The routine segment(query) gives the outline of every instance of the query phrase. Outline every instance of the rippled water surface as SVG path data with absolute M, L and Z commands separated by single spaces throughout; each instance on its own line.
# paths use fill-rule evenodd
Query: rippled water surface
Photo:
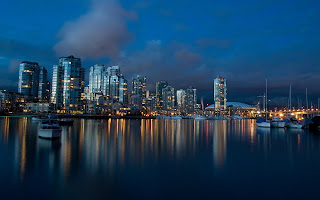
M 0 192 L 3 199 L 105 199 L 312 199 L 320 199 L 320 138 L 318 134 L 303 130 L 274 129 L 256 128 L 253 120 L 216 121 L 172 120 L 148 119 L 144 120 L 126 119 L 88 120 L 81 119 L 75 120 L 74 125 L 69 127 L 64 126 L 61 139 L 52 141 L 38 138 L 37 133 L 38 122 L 34 122 L 29 118 L 0 118 Z

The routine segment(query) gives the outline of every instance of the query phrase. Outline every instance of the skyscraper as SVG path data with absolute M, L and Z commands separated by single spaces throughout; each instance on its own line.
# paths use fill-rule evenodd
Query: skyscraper
M 164 80 L 157 82 L 156 87 L 156 108 L 158 109 L 162 109 L 163 107 L 163 101 L 162 97 L 163 97 L 162 93 L 163 89 L 167 87 L 168 86 L 168 82 L 166 81 L 162 81 Z
M 174 109 L 175 99 L 175 95 L 174 88 L 170 87 L 172 86 L 168 86 L 163 89 L 162 90 L 162 96 L 163 104 L 162 109 L 165 110 L 170 111 Z
M 223 78 L 218 76 L 215 80 L 214 78 L 214 100 L 215 110 L 218 111 L 222 111 L 226 110 L 227 102 L 227 96 L 226 98 L 227 92 L 226 92 L 227 90 L 226 79 Z
M 145 105 L 146 101 L 146 76 L 142 76 L 138 75 L 137 76 L 132 78 L 132 95 L 138 95 L 139 97 L 139 104 L 141 105 Z
M 186 90 L 186 95 L 185 99 L 186 97 L 185 103 L 186 101 L 186 111 L 188 114 L 192 114 L 194 113 L 197 102 L 197 98 L 196 89 L 191 86 Z
M 49 101 L 50 89 L 50 84 L 48 80 L 47 79 L 47 71 L 44 67 L 40 67 L 39 74 L 39 84 L 38 97 L 41 102 L 47 102 Z
M 106 67 L 103 65 L 95 65 L 90 67 L 89 80 L 89 93 L 100 92 L 102 93 L 104 89 L 104 82 L 106 79 L 106 73 L 107 75 Z
M 53 66 L 52 77 L 52 91 L 51 102 L 56 104 L 57 108 L 62 110 L 69 111 L 82 110 L 81 99 L 81 95 L 84 89 L 84 68 L 81 67 L 81 58 L 75 58 L 72 56 L 67 57 L 61 57 L 59 60 L 59 65 Z
M 123 104 L 127 103 L 127 81 L 124 77 L 120 72 L 120 70 L 119 66 L 111 66 L 107 68 L 107 73 L 105 83 L 104 81 L 105 87 L 104 85 L 105 90 L 103 93 L 110 99 L 114 102 L 118 102 Z
M 38 64 L 39 63 L 33 62 L 25 61 L 21 63 L 19 69 L 19 75 L 18 92 L 23 94 L 29 98 L 29 99 L 33 99 L 38 98 L 39 86 L 39 74 L 40 68 Z
M 186 97 L 186 91 L 182 89 L 178 89 L 180 90 L 177 90 L 176 95 L 177 103 L 177 107 L 180 112 L 183 112 L 185 108 L 185 105 L 186 101 L 185 103 Z

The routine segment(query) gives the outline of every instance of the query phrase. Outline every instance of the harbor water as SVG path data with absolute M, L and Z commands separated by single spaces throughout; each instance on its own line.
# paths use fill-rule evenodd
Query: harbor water
M 320 186 L 320 135 L 301 129 L 281 129 L 257 128 L 254 120 L 204 120 L 182 119 L 178 120 L 166 119 L 106 119 L 102 120 L 76 119 L 72 126 L 63 126 L 61 139 L 55 140 L 49 140 L 38 138 L 37 133 L 38 123 L 29 118 L 23 117 L 1 117 L 0 122 L 0 190 L 2 199 L 159 199 L 320 199 L 320 194 L 318 190 Z

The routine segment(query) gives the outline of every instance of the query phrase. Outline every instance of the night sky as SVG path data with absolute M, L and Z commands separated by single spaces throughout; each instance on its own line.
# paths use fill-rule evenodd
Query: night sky
M 257 96 L 264 93 L 265 79 L 268 78 L 270 99 L 273 104 L 286 104 L 289 91 L 289 84 L 293 85 L 293 104 L 299 96 L 305 101 L 304 93 L 307 86 L 310 100 L 315 104 L 320 94 L 320 1 L 304 0 L 299 1 L 289 0 L 263 0 L 259 1 L 239 0 L 218 1 L 210 0 L 195 1 L 191 0 L 145 0 L 139 1 L 113 0 L 58 0 L 52 1 L 30 0 L 3 1 L 0 8 L 0 88 L 17 90 L 19 63 L 24 60 L 37 62 L 51 71 L 52 65 L 57 64 L 59 57 L 73 55 L 81 58 L 86 69 L 94 64 L 119 65 L 123 73 L 129 81 L 133 75 L 147 75 L 148 89 L 155 91 L 155 82 L 163 79 L 168 80 L 170 85 L 176 89 L 186 88 L 191 84 L 199 90 L 199 98 L 203 97 L 206 103 L 212 103 L 212 89 L 213 79 L 219 75 L 228 79 L 228 100 L 252 103 L 258 100 Z

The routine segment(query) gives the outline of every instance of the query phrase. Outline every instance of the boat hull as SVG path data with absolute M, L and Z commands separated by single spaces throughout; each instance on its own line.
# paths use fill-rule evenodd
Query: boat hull
M 291 128 L 302 129 L 303 126 L 300 124 L 288 123 L 287 126 L 287 128 Z
M 271 127 L 274 128 L 285 128 L 285 122 L 281 122 L 277 121 L 275 122 L 271 122 Z
M 61 137 L 61 134 L 62 130 L 60 129 L 39 129 L 38 132 L 38 136 L 42 138 L 51 139 L 57 138 Z
M 269 122 L 261 122 L 256 124 L 258 125 L 256 126 L 266 128 L 270 128 L 270 126 L 271 126 Z

